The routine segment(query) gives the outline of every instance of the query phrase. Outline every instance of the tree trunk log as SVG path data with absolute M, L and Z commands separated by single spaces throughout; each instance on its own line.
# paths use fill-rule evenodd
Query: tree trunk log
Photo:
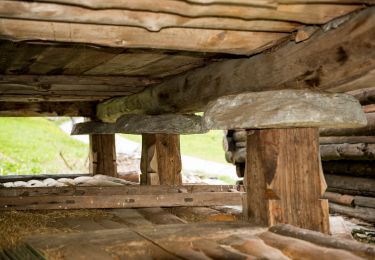
M 363 143 L 357 144 L 349 144 L 345 143 L 343 144 L 338 144 L 320 145 L 320 149 L 321 157 L 323 161 L 338 160 L 375 160 L 375 144 L 367 144 Z
M 115 134 L 105 135 L 98 134 L 90 135 L 90 151 L 89 155 L 90 169 L 90 173 L 95 174 L 101 174 L 109 176 L 117 177 L 116 151 L 115 144 Z
M 245 184 L 247 192 L 247 202 L 244 206 L 245 217 L 258 224 L 270 226 L 281 223 L 286 223 L 308 229 L 329 233 L 328 210 L 328 201 L 320 199 L 326 188 L 320 164 L 318 128 L 293 128 L 291 129 L 280 129 L 252 130 L 247 132 L 247 151 L 245 177 Z
M 361 143 L 374 144 L 375 142 L 375 136 L 331 136 L 329 137 L 320 137 L 320 139 L 319 140 L 321 145 L 324 144 L 344 144 L 342 143 L 355 144 Z
M 328 186 L 328 191 L 341 193 L 344 194 L 356 195 L 371 196 L 375 196 L 375 179 L 363 178 L 356 177 L 342 176 L 326 174 L 325 176 Z
M 375 223 L 375 209 L 373 208 L 359 207 L 361 206 L 351 207 L 345 206 L 333 203 L 329 203 L 329 208 L 331 213 L 338 213 L 357 218 L 373 223 Z
M 329 200 L 329 202 L 332 202 L 348 206 L 353 206 L 354 204 L 354 197 L 349 195 L 344 195 L 337 193 L 329 192 L 325 192 L 324 197 L 324 198 Z
M 324 174 L 344 175 L 348 176 L 362 177 L 375 178 L 375 161 L 352 161 L 348 160 L 348 161 L 341 160 L 339 161 L 323 161 L 322 163 Z

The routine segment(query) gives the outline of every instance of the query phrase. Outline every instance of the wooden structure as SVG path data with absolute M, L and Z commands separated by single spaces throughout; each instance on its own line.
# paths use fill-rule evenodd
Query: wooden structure
M 0 1 L 0 116 L 85 116 L 95 121 L 76 127 L 76 133 L 91 133 L 91 172 L 116 176 L 114 133 L 132 131 L 142 135 L 142 184 L 181 185 L 181 164 L 179 148 L 179 134 L 206 132 L 208 127 L 190 114 L 205 111 L 208 103 L 227 95 L 250 92 L 307 90 L 323 100 L 324 92 L 338 93 L 363 89 L 373 83 L 375 78 L 375 9 L 373 0 L 324 0 L 318 1 L 288 0 L 163 0 L 155 2 L 150 0 L 104 1 L 84 0 Z M 302 124 L 289 123 L 252 131 L 259 126 L 249 125 L 246 140 L 254 145 L 246 160 L 257 160 L 247 169 L 245 213 L 254 214 L 251 220 L 261 224 L 291 223 L 298 226 L 328 233 L 326 202 L 320 200 L 325 186 L 319 162 L 317 130 L 310 127 L 321 127 L 323 122 L 334 122 L 330 127 L 350 122 L 352 128 L 366 123 L 362 114 L 357 112 L 354 101 L 353 107 L 345 107 L 339 115 L 350 115 L 349 119 L 335 122 L 333 114 L 322 113 L 317 121 L 307 120 Z M 35 198 L 20 199 L 14 196 L 1 198 L 3 206 L 21 208 L 35 202 Z M 106 197 L 113 208 L 139 202 L 121 193 L 120 197 Z M 178 205 L 199 205 L 182 190 L 172 196 Z M 46 201 L 53 209 L 59 204 L 75 204 L 74 199 L 63 196 Z M 184 120 L 171 125 L 167 113 Z M 211 203 L 223 201 L 222 195 L 211 195 L 215 197 Z M 95 207 L 95 197 L 89 196 L 90 207 Z M 288 95 L 276 101 L 287 104 Z M 158 206 L 173 206 L 162 200 Z M 302 101 L 296 98 L 297 107 L 303 107 Z M 296 212 L 290 212 L 290 205 L 298 207 Z M 224 195 L 238 199 L 238 193 Z M 312 116 L 313 105 L 305 113 Z M 282 109 L 284 120 L 289 117 Z M 200 194 L 197 198 L 203 199 L 206 194 Z M 309 177 L 302 178 L 307 171 Z M 282 110 L 274 110 L 275 115 Z

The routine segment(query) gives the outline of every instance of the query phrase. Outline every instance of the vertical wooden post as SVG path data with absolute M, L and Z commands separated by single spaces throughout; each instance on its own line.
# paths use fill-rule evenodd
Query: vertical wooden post
M 247 190 L 247 201 L 245 207 L 245 216 L 251 221 L 262 225 L 271 226 L 280 223 L 286 223 L 300 227 L 325 233 L 329 233 L 328 201 L 321 199 L 326 187 L 321 167 L 319 148 L 319 132 L 317 128 L 293 128 L 289 129 L 247 130 L 247 151 L 245 175 L 245 183 Z
M 182 184 L 181 171 L 180 139 L 178 134 L 142 134 L 142 146 L 141 169 L 142 174 L 141 179 L 141 184 L 146 185 L 178 185 Z
M 90 167 L 90 173 L 97 174 L 101 174 L 110 176 L 117 177 L 116 151 L 115 146 L 115 134 L 92 134 L 89 139 L 90 147 L 89 157 Z

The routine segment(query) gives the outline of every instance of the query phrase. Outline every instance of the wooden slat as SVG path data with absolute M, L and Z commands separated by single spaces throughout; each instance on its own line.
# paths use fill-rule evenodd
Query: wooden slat
M 298 23 L 281 21 L 257 20 L 247 21 L 239 19 L 220 17 L 211 17 L 191 18 L 183 16 L 165 13 L 158 13 L 112 9 L 110 10 L 95 10 L 83 8 L 75 6 L 70 6 L 47 3 L 34 3 L 10 1 L 0 1 L 0 17 L 30 20 L 38 20 L 60 22 L 67 22 L 88 24 L 117 25 L 141 27 L 150 31 L 157 32 L 164 28 L 187 28 L 210 29 L 222 29 L 233 30 L 256 31 L 285 32 L 290 32 L 296 29 L 299 25 Z
M 21 20 L 2 18 L 0 21 L 0 38 L 16 41 L 35 40 L 94 44 L 111 47 L 134 48 L 147 48 L 209 52 L 252 55 L 268 48 L 289 36 L 289 34 L 281 33 L 252 32 L 238 31 L 208 30 L 198 29 L 184 29 L 168 28 L 163 30 L 158 33 L 150 33 L 141 28 L 120 26 L 76 24 L 69 24 L 52 22 L 32 21 L 25 23 Z M 99 31 L 106 33 L 98 34 Z M 188 37 L 189 41 L 185 41 Z
M 190 4 L 185 1 L 176 1 L 160 0 L 156 3 L 152 0 L 110 1 L 102 2 L 86 0 L 81 0 L 77 1 L 71 0 L 56 0 L 53 2 L 64 4 L 80 6 L 98 10 L 103 9 L 116 9 L 135 10 L 162 13 L 169 13 L 192 17 L 223 17 L 238 18 L 250 20 L 255 19 L 280 20 L 316 24 L 323 24 L 337 17 L 348 13 L 362 7 L 358 5 L 320 4 L 298 5 L 278 5 L 277 9 L 265 8 L 258 8 L 251 6 L 229 5 L 217 4 L 204 5 Z M 42 0 L 41 2 L 50 2 L 47 0 Z
M 49 209 L 67 209 L 100 208 L 134 208 L 165 207 L 188 206 L 209 206 L 232 205 L 240 205 L 242 201 L 242 193 L 222 192 L 203 192 L 199 193 L 193 193 L 189 194 L 183 193 L 159 195 L 120 195 L 98 196 L 43 196 L 21 197 L 0 197 L 0 210 L 14 210 Z
M 184 74 L 147 89 L 140 95 L 115 99 L 118 106 L 103 103 L 98 106 L 98 117 L 103 120 L 108 116 L 118 116 L 122 114 L 118 111 L 128 104 L 140 104 L 131 108 L 140 112 L 148 113 L 185 112 L 192 111 L 196 112 L 204 110 L 207 103 L 222 96 L 244 92 L 297 88 L 329 90 L 364 75 L 375 67 L 375 53 L 368 50 L 374 47 L 375 37 L 372 26 L 375 22 L 375 7 L 371 7 L 351 17 L 351 19 L 337 28 L 326 32 L 320 31 L 314 34 L 310 39 L 298 44 L 291 42 L 269 53 L 263 53 L 250 58 L 218 62 Z M 162 98 L 170 93 L 175 93 L 172 97 Z M 354 90 L 346 89 L 341 91 Z

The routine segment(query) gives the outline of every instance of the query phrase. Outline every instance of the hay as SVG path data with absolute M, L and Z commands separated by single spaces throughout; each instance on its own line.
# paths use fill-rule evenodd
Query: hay
M 84 217 L 91 218 L 100 217 L 109 215 L 109 213 L 103 210 L 44 210 L 42 211 L 16 211 L 0 212 L 0 249 L 10 248 L 15 246 L 25 237 L 38 234 L 51 234 L 59 232 L 64 233 L 75 232 L 73 229 L 64 227 L 55 227 L 59 220 L 69 217 Z

